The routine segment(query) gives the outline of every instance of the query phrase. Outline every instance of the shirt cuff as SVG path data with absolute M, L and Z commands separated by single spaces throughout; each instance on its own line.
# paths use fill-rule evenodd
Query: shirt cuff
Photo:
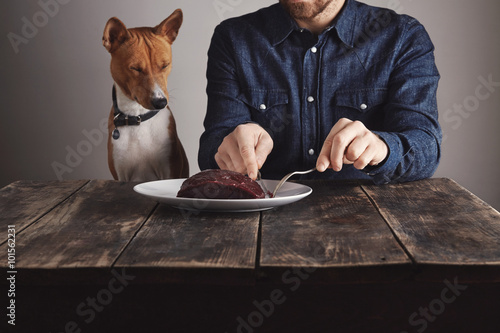
M 391 176 L 394 172 L 399 164 L 403 153 L 401 142 L 398 136 L 392 133 L 385 132 L 381 132 L 373 131 L 388 145 L 388 154 L 386 158 L 383 162 L 378 165 L 374 166 L 369 166 L 362 170 L 367 174 L 372 177 L 375 183 L 380 184 L 386 184 L 391 182 Z

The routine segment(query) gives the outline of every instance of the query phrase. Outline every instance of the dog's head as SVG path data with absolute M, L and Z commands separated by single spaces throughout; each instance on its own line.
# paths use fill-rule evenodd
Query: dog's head
M 105 27 L 102 41 L 104 47 L 111 53 L 111 73 L 114 80 L 127 97 L 136 101 L 147 109 L 163 109 L 168 103 L 167 79 L 171 69 L 172 52 L 171 45 L 176 38 L 183 19 L 182 11 L 178 9 L 156 27 L 147 27 L 127 29 L 125 25 L 118 19 L 114 17 L 109 19 Z

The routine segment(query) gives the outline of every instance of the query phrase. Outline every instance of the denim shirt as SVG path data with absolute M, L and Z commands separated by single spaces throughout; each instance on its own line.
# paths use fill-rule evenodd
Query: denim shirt
M 279 3 L 244 16 L 226 20 L 216 27 L 208 53 L 207 84 L 208 106 L 204 122 L 205 130 L 200 139 L 198 161 L 201 169 L 217 168 L 214 156 L 224 137 L 229 134 L 240 124 L 252 122 L 259 124 L 272 136 L 274 147 L 261 170 L 263 178 L 272 179 L 280 178 L 290 171 L 314 168 L 325 139 L 336 122 L 342 118 L 361 121 L 368 129 L 375 133 L 388 145 L 389 153 L 385 161 L 377 166 L 358 170 L 351 165 L 345 165 L 339 173 L 329 169 L 322 174 L 315 172 L 301 178 L 356 179 L 372 179 L 376 184 L 416 180 L 432 176 L 440 160 L 441 130 L 438 121 L 436 94 L 439 76 L 434 57 L 434 47 L 424 27 L 415 19 L 389 10 L 366 5 L 353 0 L 347 0 L 342 10 L 327 29 L 317 36 L 305 29 L 301 29 Z

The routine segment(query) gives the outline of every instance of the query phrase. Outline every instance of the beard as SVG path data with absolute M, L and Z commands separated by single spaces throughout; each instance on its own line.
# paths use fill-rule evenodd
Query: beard
M 325 9 L 335 0 L 316 0 L 312 3 L 298 2 L 292 3 L 287 0 L 279 0 L 280 3 L 290 15 L 293 18 L 299 20 L 309 20 L 314 18 L 325 11 Z

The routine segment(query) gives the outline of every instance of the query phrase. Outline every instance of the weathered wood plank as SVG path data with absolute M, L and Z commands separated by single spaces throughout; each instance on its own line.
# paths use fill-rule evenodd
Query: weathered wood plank
M 121 252 L 126 246 L 154 208 L 156 203 L 133 192 L 132 188 L 134 184 L 111 181 L 101 181 L 97 180 L 90 182 L 64 202 L 45 215 L 29 228 L 29 232 L 20 234 L 16 240 L 16 268 L 26 272 L 35 270 L 48 271 L 59 274 L 69 270 L 63 269 L 76 268 L 87 268 L 91 269 L 110 268 Z M 0 247 L 0 252 L 6 253 L 5 246 Z M 85 279 L 85 275 L 80 278 Z
M 459 274 L 461 280 L 477 280 L 500 281 L 500 215 L 496 210 L 450 179 L 429 179 L 416 182 L 402 184 L 382 186 L 364 186 L 365 190 L 373 199 L 380 212 L 388 222 L 393 231 L 413 258 L 419 268 L 423 270 L 421 278 L 430 278 L 441 279 L 443 275 Z
M 229 283 L 232 278 L 237 283 L 243 283 L 244 277 L 252 278 L 255 267 L 259 221 L 260 217 L 259 213 L 207 213 L 184 211 L 160 205 L 120 257 L 115 267 L 126 267 L 137 275 L 141 281 L 156 282 L 190 282 Z M 151 275 L 147 270 L 154 267 Z
M 89 181 L 83 180 L 78 181 L 18 181 L 6 186 L 0 190 L 0 244 L 3 244 L 7 238 L 7 225 L 15 225 L 17 234 L 21 233 L 28 226 L 59 204 Z
M 365 280 L 380 281 L 397 279 L 408 275 L 411 262 L 394 237 L 387 225 L 361 188 L 353 183 L 332 184 L 327 182 L 315 181 L 305 183 L 313 188 L 313 193 L 308 197 L 292 205 L 285 206 L 263 213 L 262 222 L 261 267 L 266 273 L 277 267 L 290 268 L 311 267 L 315 272 L 314 277 L 332 282 L 357 281 Z

